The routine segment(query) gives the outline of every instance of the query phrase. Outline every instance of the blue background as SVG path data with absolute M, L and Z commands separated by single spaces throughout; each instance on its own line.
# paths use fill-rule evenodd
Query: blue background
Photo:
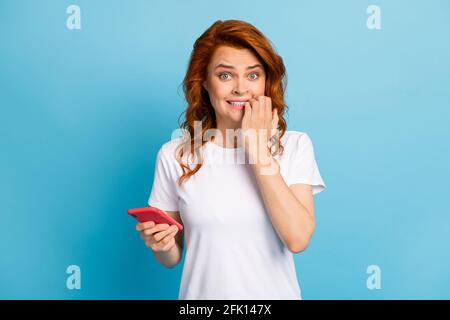
M 450 1 L 425 1 L 229 1 L 225 3 L 206 1 L 36 1 L 1 0 L 0 5 L 0 143 L 0 299 L 177 299 L 183 261 L 173 269 L 167 269 L 158 263 L 140 239 L 133 220 L 126 215 L 127 208 L 146 206 L 152 185 L 156 152 L 178 126 L 178 117 L 186 107 L 181 86 L 194 40 L 217 19 L 240 19 L 252 23 L 270 39 L 285 62 L 288 74 L 288 129 L 307 132 L 313 141 L 317 162 L 327 188 L 315 197 L 317 230 L 307 251 L 294 255 L 303 299 L 450 299 L 450 202 L 449 198 L 450 158 Z M 71 3 L 81 7 L 81 30 L 66 29 L 67 8 Z M 381 30 L 368 30 L 366 8 L 372 4 L 381 7 Z M 381 290 L 369 290 L 366 285 L 368 265 L 378 265 L 381 269 Z M 77 264 L 81 269 L 81 290 L 68 290 L 66 267 Z

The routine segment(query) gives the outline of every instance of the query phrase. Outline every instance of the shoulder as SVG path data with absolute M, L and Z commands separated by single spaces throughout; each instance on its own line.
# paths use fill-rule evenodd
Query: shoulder
M 287 146 L 295 147 L 299 147 L 306 146 L 310 144 L 311 144 L 311 140 L 309 136 L 306 132 L 299 131 L 287 130 L 281 139 L 281 143 Z
M 283 154 L 279 159 L 286 159 L 286 161 L 294 161 L 298 156 L 312 153 L 314 151 L 312 142 L 309 136 L 306 132 L 289 130 L 284 132 L 286 133 L 281 137 L 280 142 L 284 149 Z
M 158 157 L 164 158 L 167 161 L 176 161 L 175 153 L 179 145 L 183 142 L 183 138 L 181 137 L 176 137 L 162 144 L 158 152 Z

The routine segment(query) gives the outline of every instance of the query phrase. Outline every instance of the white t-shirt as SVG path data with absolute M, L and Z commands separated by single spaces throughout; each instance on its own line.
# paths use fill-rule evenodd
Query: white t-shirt
M 178 187 L 177 180 L 182 174 L 182 170 L 175 158 L 174 153 L 182 138 L 177 138 L 165 143 L 159 150 L 156 161 L 154 180 L 148 204 L 166 211 L 179 211 L 184 227 L 185 244 L 186 250 L 178 299 L 238 299 L 242 300 L 289 299 L 301 299 L 301 291 L 297 280 L 293 255 L 280 239 L 270 220 L 253 173 L 249 163 L 245 164 L 244 152 L 242 148 L 225 148 L 208 141 L 204 146 L 204 160 L 201 169 Z M 286 131 L 280 142 L 285 147 L 283 156 L 277 155 L 281 174 L 288 186 L 299 183 L 312 185 L 313 194 L 319 193 L 326 187 L 321 177 L 315 158 L 312 142 L 306 133 L 295 131 Z

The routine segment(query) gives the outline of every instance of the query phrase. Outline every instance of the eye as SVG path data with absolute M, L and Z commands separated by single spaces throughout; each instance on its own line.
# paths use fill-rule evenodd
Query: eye
M 251 80 L 255 80 L 259 78 L 259 74 L 257 73 L 252 73 L 248 76 L 251 77 L 253 75 L 257 76 L 252 78 L 251 79 Z
M 227 80 L 227 78 L 224 78 L 223 75 L 228 75 L 229 77 L 229 73 L 220 73 L 219 76 L 220 79 L 223 80 Z

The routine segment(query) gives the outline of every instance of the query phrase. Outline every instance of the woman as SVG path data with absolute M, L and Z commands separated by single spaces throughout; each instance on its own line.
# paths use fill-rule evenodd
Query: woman
M 306 132 L 286 131 L 284 94 L 286 85 L 284 63 L 264 35 L 251 24 L 237 20 L 217 21 L 198 38 L 194 45 L 184 83 L 184 91 L 188 104 L 185 121 L 182 125 L 185 135 L 165 143 L 158 152 L 153 185 L 148 204 L 163 210 L 185 226 L 182 232 L 178 232 L 177 227 L 149 222 L 136 225 L 142 238 L 160 262 L 170 268 L 178 264 L 182 255 L 184 237 L 186 241 L 186 253 L 178 299 L 302 299 L 292 254 L 305 250 L 315 229 L 313 195 L 326 188 L 315 161 L 312 142 Z

